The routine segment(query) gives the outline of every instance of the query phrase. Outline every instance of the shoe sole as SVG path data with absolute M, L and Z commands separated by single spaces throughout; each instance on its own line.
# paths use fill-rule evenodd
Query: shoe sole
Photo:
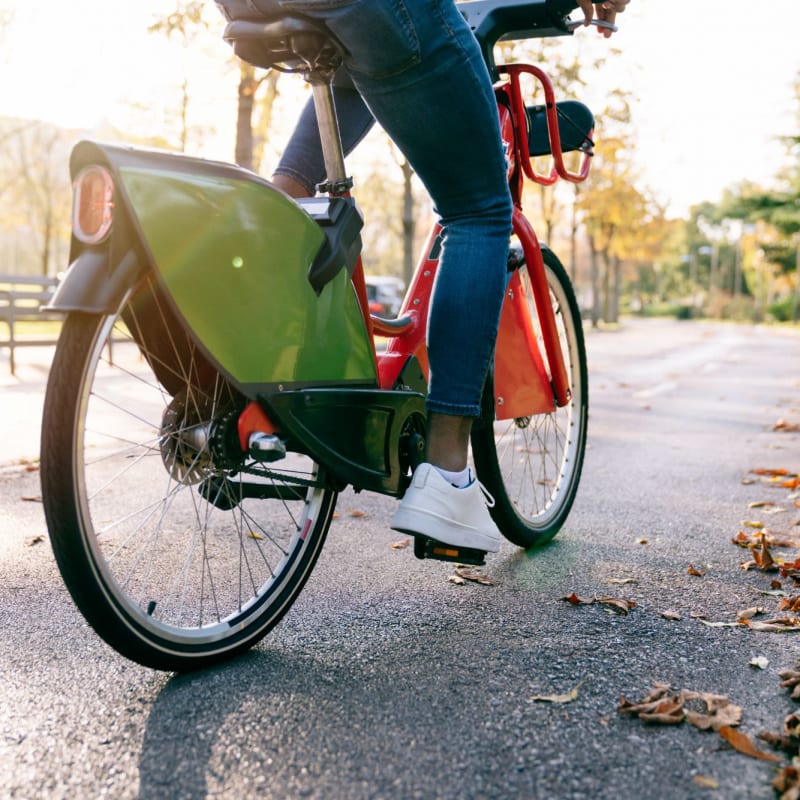
M 500 541 L 477 530 L 456 525 L 450 520 L 425 510 L 412 507 L 406 507 L 397 510 L 390 524 L 392 529 L 414 536 L 424 536 L 454 547 L 460 547 L 488 552 L 498 552 Z

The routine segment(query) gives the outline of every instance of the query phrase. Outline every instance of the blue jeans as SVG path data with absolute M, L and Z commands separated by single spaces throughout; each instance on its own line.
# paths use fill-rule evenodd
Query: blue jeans
M 473 35 L 452 0 L 279 0 L 282 6 L 322 19 L 350 52 L 343 65 L 370 112 L 400 148 L 430 194 L 446 234 L 431 304 L 427 336 L 430 369 L 427 408 L 434 412 L 467 417 L 479 416 L 482 388 L 492 358 L 506 282 L 506 267 L 512 207 L 492 83 Z M 309 171 L 320 168 L 304 157 L 300 139 L 306 136 L 314 115 L 306 112 L 278 170 L 312 186 L 320 178 Z M 370 122 L 363 107 L 356 102 L 341 115 L 344 146 L 351 147 L 367 132 Z

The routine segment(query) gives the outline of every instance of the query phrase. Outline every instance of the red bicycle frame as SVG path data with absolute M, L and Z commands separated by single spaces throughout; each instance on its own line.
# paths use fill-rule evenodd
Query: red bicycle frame
M 570 172 L 565 166 L 561 146 L 553 87 L 546 73 L 531 65 L 516 64 L 498 67 L 498 71 L 509 79 L 496 86 L 503 138 L 509 158 L 509 175 L 514 205 L 513 231 L 521 243 L 534 297 L 545 356 L 541 353 L 519 271 L 512 272 L 506 292 L 496 344 L 494 371 L 495 411 L 498 420 L 550 412 L 570 401 L 569 382 L 551 302 L 540 244 L 533 228 L 522 212 L 521 197 L 524 177 L 542 184 L 551 184 L 560 177 L 573 182 L 583 181 L 589 172 L 590 153 L 584 153 L 579 172 Z M 442 238 L 441 228 L 437 223 L 431 232 L 400 312 L 401 327 L 372 318 L 370 322 L 373 334 L 389 337 L 386 351 L 377 355 L 380 386 L 385 389 L 392 388 L 409 357 L 415 355 L 427 377 L 428 368 L 425 335 L 431 292 L 438 264 Z M 533 169 L 527 147 L 527 120 L 520 79 L 523 74 L 532 74 L 544 88 L 549 133 L 554 165 L 550 175 L 541 175 Z

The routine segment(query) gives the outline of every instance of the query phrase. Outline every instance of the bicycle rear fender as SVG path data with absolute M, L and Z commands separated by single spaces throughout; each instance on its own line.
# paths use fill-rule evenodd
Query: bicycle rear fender
M 114 185 L 114 221 L 111 236 L 105 245 L 85 247 L 73 239 L 72 264 L 52 306 L 56 309 L 113 313 L 119 310 L 125 297 L 149 269 L 153 270 L 179 324 L 186 328 L 209 360 L 250 398 L 279 385 L 286 388 L 339 384 L 376 386 L 377 376 L 374 354 L 363 315 L 346 269 L 339 270 L 317 295 L 306 276 L 327 238 L 319 226 L 296 202 L 259 177 L 233 165 L 196 159 L 176 154 L 81 142 L 73 150 L 71 165 L 73 180 L 86 165 L 99 164 L 110 171 Z M 113 229 L 119 224 L 124 230 L 124 237 Z

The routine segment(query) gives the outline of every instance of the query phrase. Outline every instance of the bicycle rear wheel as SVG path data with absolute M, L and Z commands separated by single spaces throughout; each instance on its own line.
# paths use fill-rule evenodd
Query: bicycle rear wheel
M 584 339 L 579 309 L 566 271 L 553 253 L 542 248 L 549 293 L 568 376 L 571 398 L 567 404 L 551 413 L 500 421 L 482 420 L 474 425 L 471 439 L 474 463 L 478 477 L 495 499 L 491 513 L 502 534 L 513 543 L 526 548 L 542 544 L 553 538 L 563 525 L 577 493 L 585 450 L 588 413 L 588 382 Z M 544 352 L 543 342 L 527 267 L 522 266 L 520 274 L 540 348 Z M 494 400 L 492 396 L 486 406 L 493 415 Z
M 44 508 L 57 563 L 74 601 L 96 632 L 121 654 L 151 668 L 182 671 L 207 665 L 252 647 L 278 622 L 296 598 L 315 564 L 332 518 L 336 497 L 312 460 L 295 452 L 272 464 L 259 464 L 236 452 L 236 420 L 245 400 L 210 366 L 176 324 L 157 288 L 148 280 L 118 317 L 73 313 L 67 317 L 53 363 L 44 406 L 41 471 Z

